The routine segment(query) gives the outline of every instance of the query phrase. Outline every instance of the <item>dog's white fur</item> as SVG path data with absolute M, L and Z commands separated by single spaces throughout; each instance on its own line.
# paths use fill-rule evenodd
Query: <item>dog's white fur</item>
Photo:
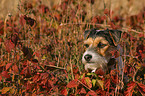
M 96 69 L 100 68 L 104 68 L 103 69 L 107 67 L 107 63 L 108 63 L 110 58 L 105 58 L 102 56 L 101 56 L 96 52 L 92 50 L 86 50 L 86 51 L 83 55 L 82 59 L 82 63 L 85 64 L 85 70 L 89 70 L 88 69 L 92 70 L 93 73 Z M 84 57 L 87 53 L 88 54 L 92 55 L 92 57 L 90 61 L 88 62 L 86 61 Z

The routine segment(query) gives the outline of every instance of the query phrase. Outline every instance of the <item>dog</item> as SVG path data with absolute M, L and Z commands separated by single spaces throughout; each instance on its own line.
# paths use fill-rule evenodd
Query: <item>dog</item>
M 110 30 L 108 29 L 104 30 L 100 30 L 92 29 L 90 30 L 86 30 L 84 34 L 84 45 L 86 49 L 86 50 L 83 55 L 82 58 L 82 62 L 85 66 L 85 70 L 88 70 L 94 72 L 98 69 L 100 68 L 104 71 L 106 72 L 107 71 L 109 66 L 112 66 L 108 63 L 114 58 L 115 58 L 118 64 L 119 70 L 121 75 L 123 71 L 123 61 L 121 55 L 123 53 L 122 49 L 119 44 L 120 39 L 121 37 L 122 31 L 118 30 Z M 112 56 L 112 51 L 114 51 L 117 50 L 119 51 L 119 56 L 116 57 Z

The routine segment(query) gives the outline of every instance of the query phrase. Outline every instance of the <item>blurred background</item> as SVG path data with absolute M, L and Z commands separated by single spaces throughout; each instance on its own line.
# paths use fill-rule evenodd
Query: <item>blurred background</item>
M 86 12 L 91 14 L 87 14 L 88 16 L 87 15 L 88 19 L 90 16 L 95 16 L 97 14 L 104 14 L 102 13 L 103 11 L 101 10 L 104 10 L 104 2 L 106 7 L 106 8 L 111 10 L 114 11 L 115 15 L 116 14 L 124 15 L 122 14 L 130 15 L 134 15 L 139 13 L 141 9 L 142 11 L 143 9 L 143 8 L 145 5 L 145 4 L 144 0 L 80 0 L 81 2 L 79 3 L 85 3 L 86 5 L 85 9 L 84 10 L 88 11 Z M 19 2 L 24 0 L 0 0 L 0 17 L 5 17 L 8 13 L 15 14 L 18 10 L 18 3 L 21 3 Z M 62 0 L 41 0 L 43 4 L 47 5 L 50 8 L 55 7 L 53 6 L 60 5 L 62 1 Z M 32 0 L 30 1 L 34 3 L 32 4 L 39 2 L 39 0 Z M 87 5 L 86 2 L 83 1 L 89 1 Z M 69 0 L 65 0 L 67 1 Z M 90 2 L 92 3 L 89 3 Z

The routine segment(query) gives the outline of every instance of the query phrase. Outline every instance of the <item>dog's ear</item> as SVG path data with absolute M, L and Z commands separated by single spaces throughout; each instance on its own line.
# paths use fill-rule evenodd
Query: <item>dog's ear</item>
M 113 40 L 114 45 L 117 46 L 120 40 L 122 31 L 116 30 L 107 30 L 109 31 L 109 35 L 110 35 L 112 40 Z
M 90 30 L 86 30 L 84 33 L 84 39 L 87 39 L 90 33 Z

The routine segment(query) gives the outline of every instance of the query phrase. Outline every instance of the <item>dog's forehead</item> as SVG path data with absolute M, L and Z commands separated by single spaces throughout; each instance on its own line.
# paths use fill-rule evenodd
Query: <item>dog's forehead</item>
M 89 30 L 85 31 L 84 37 L 85 39 L 92 38 L 94 39 L 95 38 L 98 36 L 101 36 L 106 35 L 106 31 L 104 30 L 99 30 L 91 29 L 93 30 Z
M 96 36 L 98 37 L 94 38 L 89 37 L 88 39 L 84 40 L 84 44 L 90 44 L 94 43 L 99 44 L 97 43 L 102 42 L 104 44 L 108 44 L 108 42 L 104 37 Z
M 118 37 L 114 35 L 118 35 L 113 33 L 117 33 L 119 31 L 116 30 L 107 30 L 109 29 L 105 30 L 100 30 L 92 29 L 90 30 L 86 30 L 84 34 L 84 39 L 87 40 L 88 38 L 92 38 L 93 40 L 97 38 L 98 37 L 102 37 L 110 43 L 108 44 L 115 46 L 113 40 L 116 41 L 117 40 L 118 42 Z M 119 32 L 119 33 L 120 33 L 121 32 Z M 111 35 L 110 36 L 110 34 L 111 34 Z M 113 36 L 115 37 L 112 37 Z M 112 38 L 113 38 L 113 39 L 112 40 Z
M 104 38 L 105 36 L 106 35 L 104 30 L 97 30 L 91 29 L 93 30 L 87 30 L 91 32 L 88 32 L 86 31 L 84 35 L 85 35 L 84 38 L 85 36 L 85 41 L 90 42 L 96 41 L 105 40 L 107 38 Z

